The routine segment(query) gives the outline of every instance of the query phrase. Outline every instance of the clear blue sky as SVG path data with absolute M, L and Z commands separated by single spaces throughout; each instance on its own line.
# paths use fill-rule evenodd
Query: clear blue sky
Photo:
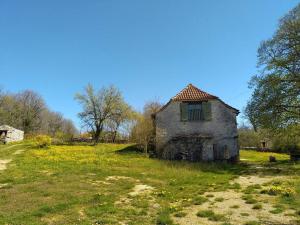
M 81 108 L 73 99 L 75 93 L 81 90 L 89 82 L 98 88 L 112 84 L 116 85 L 122 92 L 127 102 L 140 111 L 145 102 L 157 97 L 163 102 L 167 101 L 190 82 L 202 89 L 218 96 L 230 105 L 242 110 L 251 94 L 246 85 L 251 76 L 256 73 L 257 49 L 261 41 L 271 37 L 277 27 L 279 18 L 283 16 L 299 2 L 295 0 L 180 0 L 64 0 L 0 0 L 0 85 L 7 90 L 15 92 L 25 89 L 33 89 L 42 95 L 51 109 L 62 112 L 66 117 L 72 119 L 79 125 L 77 114 Z

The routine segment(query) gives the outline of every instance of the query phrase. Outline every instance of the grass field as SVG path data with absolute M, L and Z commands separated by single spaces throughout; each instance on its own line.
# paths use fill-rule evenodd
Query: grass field
M 187 224 L 265 224 L 264 214 L 269 213 L 274 216 L 274 221 L 284 218 L 290 224 L 300 224 L 300 165 L 288 162 L 288 155 L 276 154 L 277 163 L 268 163 L 269 153 L 260 153 L 252 151 L 241 151 L 241 163 L 236 165 L 213 163 L 194 163 L 165 161 L 154 159 L 150 159 L 135 149 L 133 145 L 113 144 L 101 144 L 97 146 L 53 146 L 48 149 L 35 149 L 28 142 L 10 145 L 0 145 L 0 169 L 2 159 L 2 170 L 0 170 L 0 224 L 18 225 L 55 224 Z M 236 204 L 227 204 L 236 200 Z

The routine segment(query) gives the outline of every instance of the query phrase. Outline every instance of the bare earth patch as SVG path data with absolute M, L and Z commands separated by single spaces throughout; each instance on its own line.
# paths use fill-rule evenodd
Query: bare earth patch
M 152 200 L 151 201 L 153 204 L 154 200 L 151 196 L 150 198 L 149 195 L 153 192 L 154 188 L 151 186 L 150 186 L 143 184 L 137 184 L 133 189 L 131 192 L 129 192 L 127 196 L 124 196 L 120 198 L 117 202 L 114 203 L 117 205 L 129 205 L 132 200 L 132 198 L 145 197 L 147 197 Z
M 14 155 L 18 155 L 21 154 L 26 150 L 23 149 L 21 149 L 16 151 L 12 154 Z
M 273 206 L 275 203 L 275 197 L 259 194 L 254 195 L 254 198 L 262 205 L 262 209 L 257 210 L 253 209 L 253 204 L 246 204 L 245 200 L 241 199 L 244 193 L 233 190 L 227 190 L 229 191 L 217 192 L 207 192 L 203 195 L 211 194 L 215 197 L 206 202 L 201 205 L 190 206 L 182 211 L 187 215 L 184 217 L 179 218 L 177 217 L 173 217 L 175 223 L 182 225 L 199 225 L 197 224 L 210 225 L 221 224 L 225 221 L 229 222 L 236 225 L 243 224 L 248 221 L 266 221 L 270 224 L 279 224 L 283 225 L 288 224 L 293 224 L 294 217 L 284 215 L 295 213 L 291 210 L 287 210 L 283 212 L 278 214 L 274 214 L 269 211 L 274 210 Z M 246 177 L 242 176 L 232 182 L 240 184 L 242 188 L 247 188 L 248 186 L 257 184 L 262 185 L 271 181 L 274 180 L 274 177 L 264 177 L 250 176 Z M 212 210 L 214 213 L 224 215 L 224 221 L 211 221 L 206 218 L 198 217 L 196 213 L 202 210 Z M 223 198 L 224 200 L 220 202 L 213 200 L 217 198 Z
M 9 149 L 13 148 L 17 146 L 21 146 L 23 144 L 12 144 L 14 145 L 10 145 L 3 148 L 4 149 L 6 150 Z
M 8 186 L 8 183 L 4 183 L 0 184 L 0 189 L 4 187 Z
M 151 193 L 154 189 L 153 187 L 147 185 L 141 184 L 136 185 L 133 189 L 133 191 L 128 194 L 131 196 L 135 196 L 143 194 L 147 194 Z
M 86 215 L 84 211 L 84 208 L 82 208 L 78 210 L 78 212 L 80 220 L 82 220 L 86 218 Z
M 287 177 L 280 176 L 282 177 L 267 176 L 263 177 L 255 176 L 240 176 L 231 183 L 238 183 L 243 188 L 245 188 L 251 185 L 257 185 L 255 184 L 262 185 L 271 182 L 272 180 L 285 178 Z
M 9 159 L 6 159 L 8 160 L 0 160 L 0 171 L 6 170 L 7 168 L 7 164 L 11 162 L 13 160 Z
M 150 204 L 147 208 L 147 212 L 144 216 L 149 218 L 149 220 L 156 215 L 158 210 L 159 210 L 160 206 L 156 201 L 156 200 L 151 194 L 155 189 L 154 187 L 144 184 L 140 184 L 140 180 L 128 177 L 118 176 L 111 176 L 104 179 L 107 181 L 101 181 L 104 182 L 111 182 L 122 179 L 126 179 L 129 181 L 127 182 L 132 182 L 136 183 L 135 185 L 130 192 L 123 196 L 122 196 L 114 203 L 119 209 L 122 208 L 122 210 L 137 210 L 136 205 L 135 205 L 134 201 L 146 201 Z M 126 219 L 123 221 L 119 221 L 119 225 L 127 225 L 131 223 L 126 220 Z M 142 210 L 143 209 L 138 209 L 138 210 Z
M 117 181 L 123 179 L 132 180 L 136 180 L 130 177 L 122 176 L 109 176 L 104 180 L 109 181 Z

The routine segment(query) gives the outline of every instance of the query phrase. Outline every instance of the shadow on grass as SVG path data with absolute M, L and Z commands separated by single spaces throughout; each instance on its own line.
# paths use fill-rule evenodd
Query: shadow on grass
M 128 146 L 122 149 L 115 151 L 116 154 L 123 154 L 121 155 L 128 154 L 145 154 L 143 150 L 137 145 L 131 145 L 129 146 Z
M 210 172 L 220 174 L 229 173 L 238 175 L 239 174 L 243 173 L 243 171 L 247 170 L 249 165 L 244 163 L 238 163 L 234 164 L 221 162 L 191 162 L 183 160 L 167 160 L 156 158 L 149 158 L 149 160 L 153 160 L 157 162 L 161 163 L 168 167 L 176 168 L 181 169 L 183 168 L 191 170 L 196 170 L 206 172 Z M 132 145 L 114 152 L 117 154 L 124 155 L 138 156 L 145 155 L 144 151 L 137 145 Z
M 287 160 L 283 160 L 276 162 L 249 162 L 245 161 L 236 163 L 217 162 L 194 162 L 171 160 L 166 160 L 155 158 L 153 160 L 158 161 L 162 163 L 166 166 L 174 168 L 184 168 L 192 170 L 197 170 L 205 172 L 209 172 L 218 174 L 222 174 L 227 173 L 235 175 L 271 175 L 275 176 L 290 175 L 300 175 L 300 164 Z M 145 155 L 142 149 L 137 145 L 132 145 L 127 147 L 120 150 L 116 151 L 116 154 L 125 155 Z

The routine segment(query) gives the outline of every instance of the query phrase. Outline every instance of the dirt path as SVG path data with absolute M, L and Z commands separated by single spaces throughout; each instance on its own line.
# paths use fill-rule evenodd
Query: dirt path
M 1 160 L 0 158 L 0 171 L 6 170 L 7 168 L 7 164 L 11 162 L 13 160 L 11 159 Z
M 13 160 L 11 159 L 0 159 L 0 171 L 3 171 L 7 169 L 7 165 Z M 20 150 L 16 150 L 12 155 L 17 155 L 21 154 L 26 150 L 24 149 L 18 149 Z M 7 150 L 15 147 L 18 146 L 23 145 L 21 144 L 14 144 L 16 145 L 12 145 L 7 147 L 2 148 L 5 150 Z
M 195 205 L 182 210 L 185 216 L 181 217 L 173 217 L 176 224 L 183 225 L 196 225 L 200 224 L 207 225 L 213 225 L 222 224 L 227 220 L 230 224 L 239 225 L 243 225 L 247 222 L 252 221 L 260 222 L 263 224 L 278 224 L 282 225 L 293 224 L 294 217 L 292 216 L 295 212 L 291 210 L 287 210 L 278 213 L 274 213 L 276 202 L 275 196 L 263 195 L 258 193 L 252 194 L 257 203 L 247 203 L 243 198 L 245 195 L 244 191 L 247 187 L 255 185 L 263 185 L 277 179 L 281 179 L 284 177 L 270 177 L 248 176 L 240 176 L 240 177 L 232 181 L 232 183 L 237 183 L 241 186 L 241 190 L 229 190 L 221 192 L 207 192 L 203 194 L 209 200 L 201 205 Z M 214 219 L 209 219 L 209 217 L 201 217 L 197 216 L 197 212 L 210 210 L 217 215 L 220 215 L 224 217 L 218 221 L 214 221 Z M 256 209 L 252 207 L 259 204 L 262 208 Z M 261 222 L 263 221 L 267 221 L 268 223 Z
M 14 144 L 12 145 L 6 146 L 2 149 L 7 150 L 13 148 L 17 146 L 20 146 L 24 144 Z

